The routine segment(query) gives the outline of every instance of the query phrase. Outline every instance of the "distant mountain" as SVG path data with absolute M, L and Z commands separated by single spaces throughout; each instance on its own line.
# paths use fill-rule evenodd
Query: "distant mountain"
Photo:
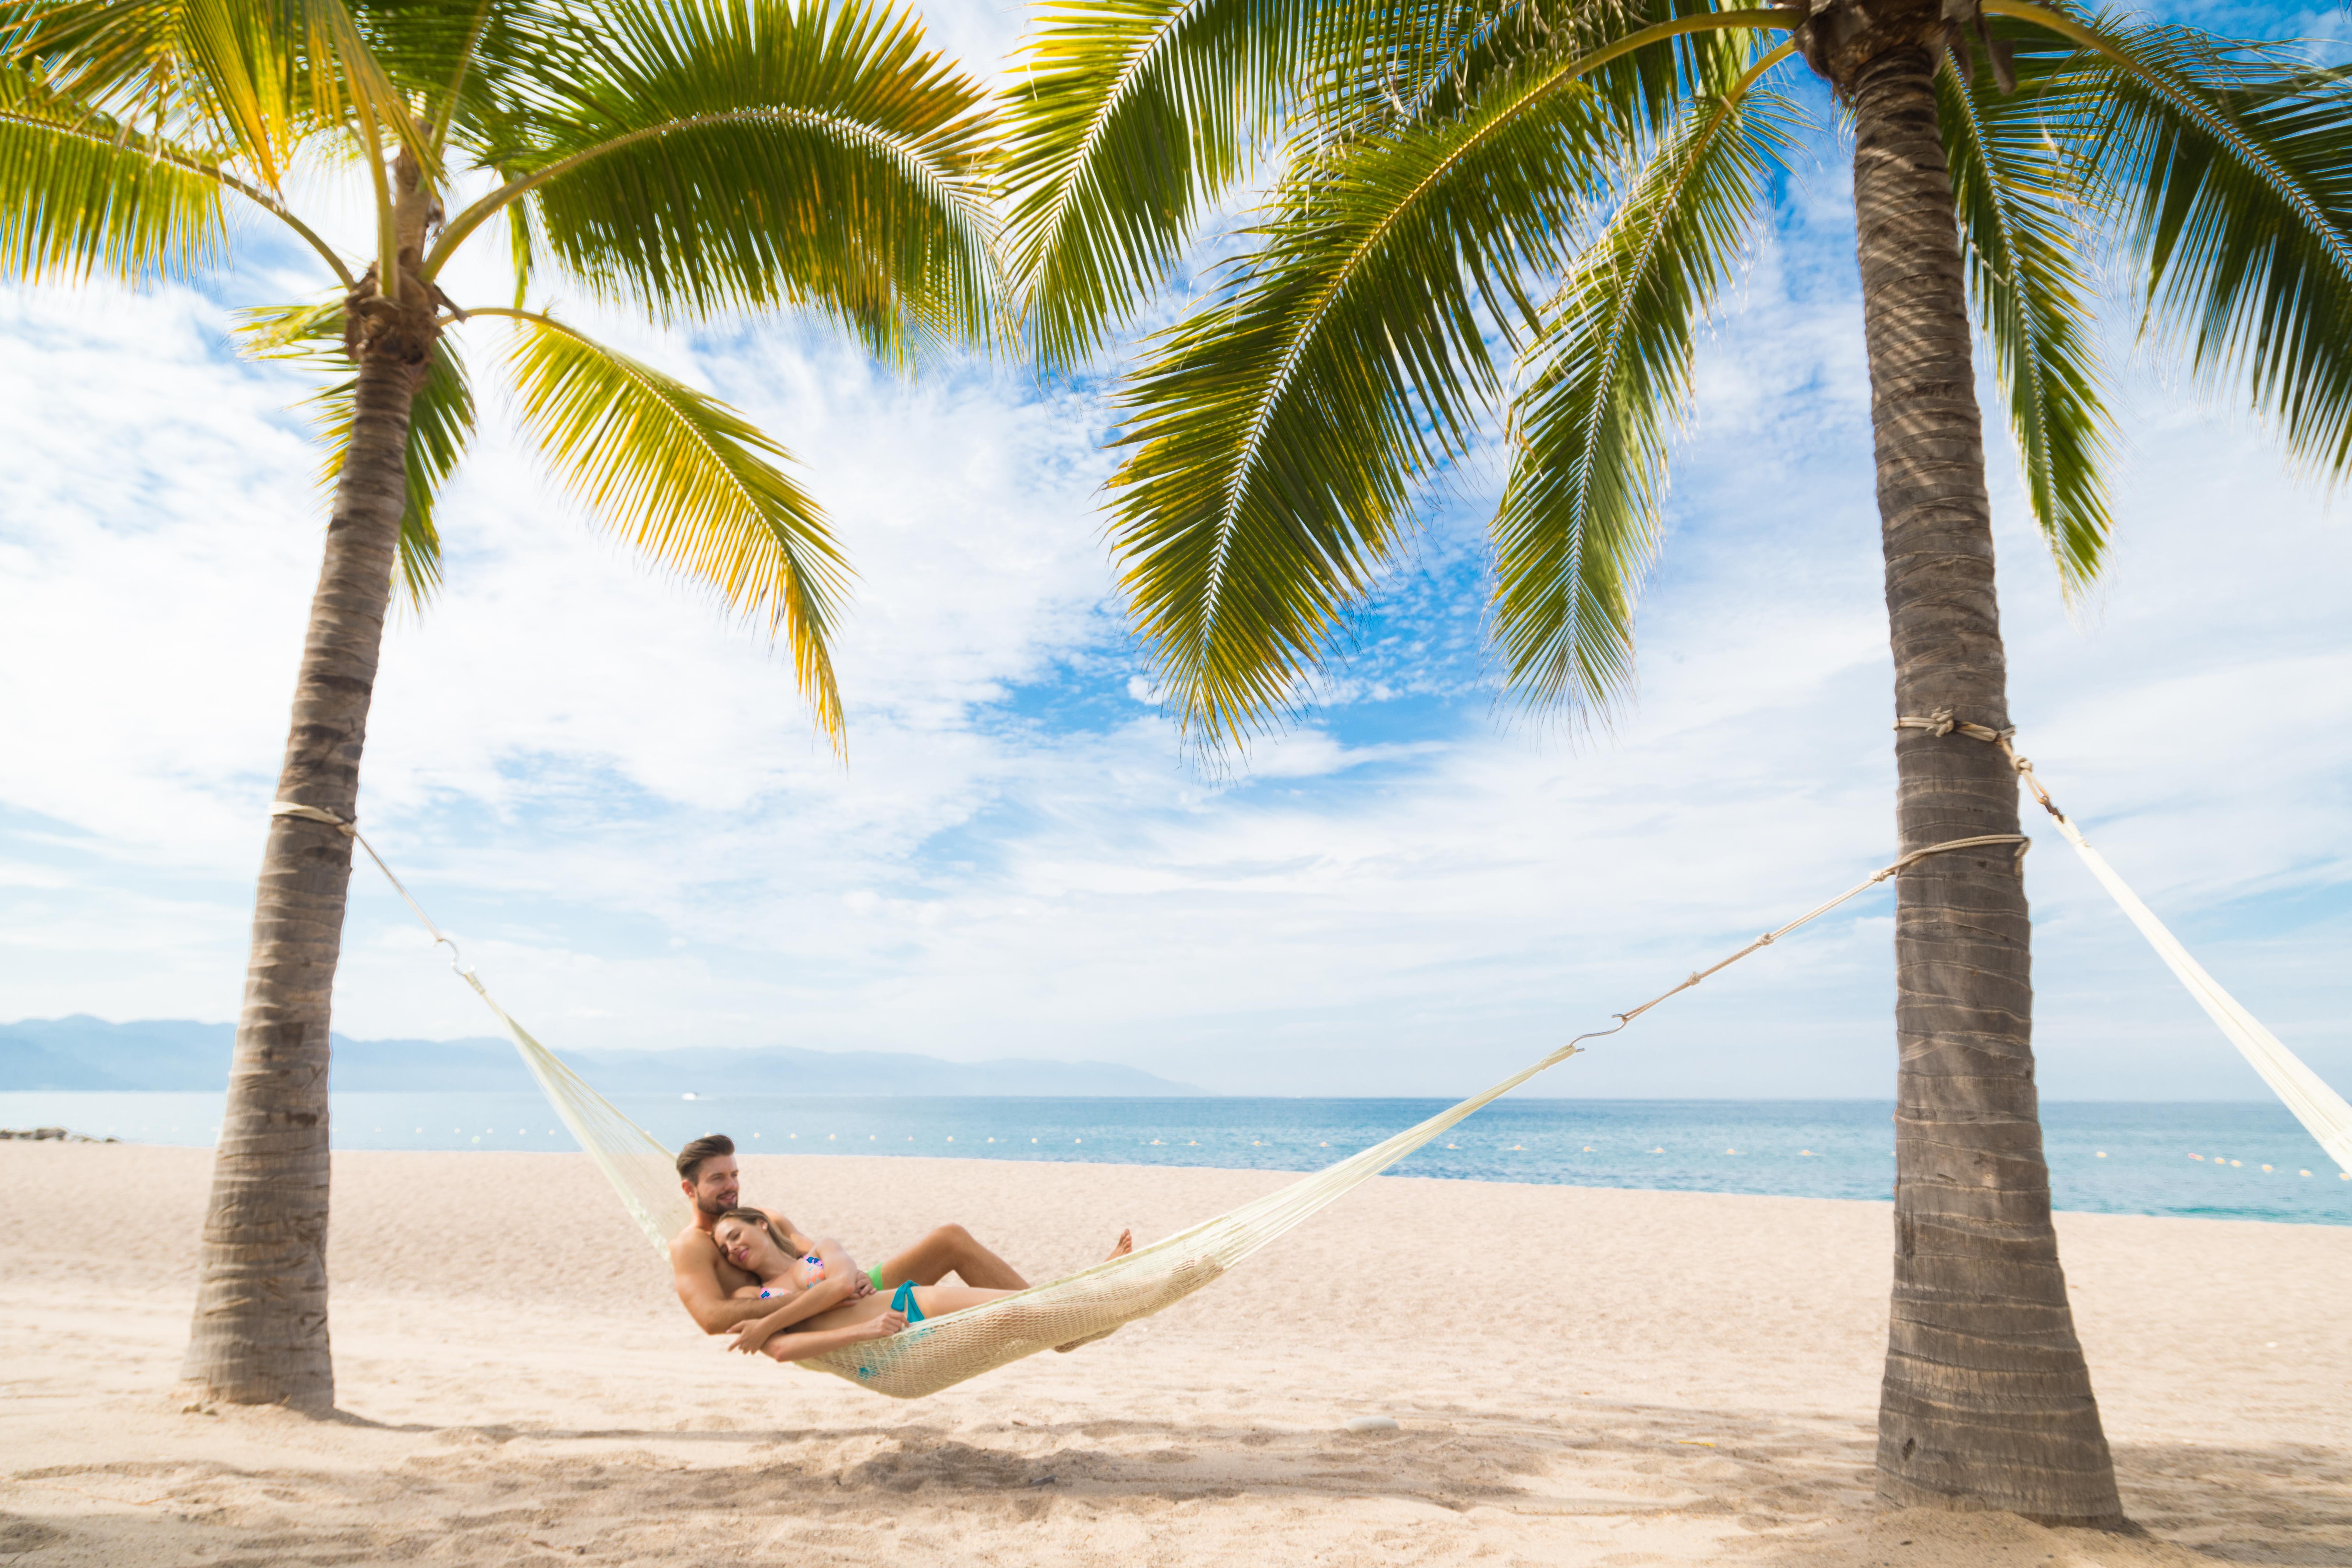
M 779 1048 L 685 1047 L 670 1050 L 564 1052 L 564 1059 L 604 1093 L 787 1093 L 805 1095 L 1069 1096 L 1133 1097 L 1200 1095 L 1202 1090 L 1119 1064 L 1016 1058 L 957 1063 L 913 1054 Z M 79 1014 L 68 1017 L 0 1025 L 0 1089 L 222 1090 L 226 1086 L 235 1028 L 230 1025 L 163 1020 L 115 1024 Z M 493 1037 L 450 1040 L 354 1039 L 334 1035 L 331 1086 L 338 1091 L 533 1090 L 536 1087 L 510 1043 Z

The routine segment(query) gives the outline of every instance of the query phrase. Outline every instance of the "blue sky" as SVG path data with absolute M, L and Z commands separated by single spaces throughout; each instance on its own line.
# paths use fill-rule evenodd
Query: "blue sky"
M 1809 153 L 1703 356 L 1697 415 L 1677 458 L 1665 550 L 1643 599 L 1639 691 L 1605 727 L 1580 735 L 1499 707 L 1481 637 L 1491 463 L 1466 465 L 1296 724 L 1241 757 L 1203 764 L 1163 719 L 1113 596 L 1097 504 L 1110 418 L 1103 376 L 1042 388 L 1014 365 L 940 364 L 905 381 L 807 322 L 664 335 L 556 298 L 603 334 L 732 399 L 800 457 L 861 574 L 841 653 L 852 738 L 845 769 L 818 745 L 777 654 L 582 521 L 492 416 L 473 463 L 443 504 L 448 591 L 389 637 L 362 796 L 366 828 L 511 1008 L 557 1047 L 771 1044 L 1117 1059 L 1225 1091 L 1440 1094 L 1470 1088 L 1656 991 L 1885 862 L 1893 842 L 1888 669 L 1843 151 L 1827 139 Z M 200 289 L 0 296 L 0 413 L 19 440 L 0 481 L 0 1016 L 234 1017 L 256 867 L 323 515 L 295 375 L 226 353 L 229 309 L 313 291 L 299 258 L 249 232 L 239 273 Z M 2070 613 L 1990 432 L 2013 715 L 2058 798 L 2223 981 L 2339 1088 L 2351 1081 L 2352 534 L 2255 427 L 2121 332 L 2114 341 L 2118 540 L 2108 580 Z M 1882 891 L 1684 997 L 1541 1086 L 1586 1095 L 1884 1095 L 1892 1085 L 1890 897 Z M 2032 856 L 2042 1083 L 2057 1098 L 2253 1098 L 2264 1093 L 2053 837 Z M 356 878 L 335 1022 L 359 1035 L 475 1036 L 488 1022 L 371 870 Z M 934 7 L 942 38 L 983 65 L 1011 38 L 1011 10 Z M 2338 18 L 2239 9 L 2200 18 L 2281 36 L 2340 32 Z M 459 298 L 504 294 L 495 272 L 476 270 Z

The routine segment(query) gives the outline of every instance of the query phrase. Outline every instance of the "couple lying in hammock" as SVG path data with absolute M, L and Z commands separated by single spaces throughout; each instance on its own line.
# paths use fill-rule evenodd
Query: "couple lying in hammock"
M 671 1244 L 674 1282 L 682 1304 L 707 1334 L 732 1333 L 730 1349 L 791 1362 L 898 1332 L 913 1322 L 962 1310 L 1027 1289 L 1027 1281 L 958 1225 L 942 1226 L 882 1263 L 862 1269 L 838 1242 L 804 1235 L 781 1214 L 742 1205 L 733 1141 L 716 1133 L 687 1143 L 676 1164 L 694 1218 Z M 1119 1257 L 1131 1249 L 1131 1234 L 1122 1231 L 1108 1257 Z M 951 1272 L 963 1282 L 954 1287 L 938 1283 Z

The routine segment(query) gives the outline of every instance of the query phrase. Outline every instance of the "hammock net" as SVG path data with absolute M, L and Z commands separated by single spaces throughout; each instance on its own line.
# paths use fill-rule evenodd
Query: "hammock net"
M 1388 1140 L 1265 1195 L 1118 1258 L 977 1307 L 928 1320 L 896 1335 L 795 1363 L 895 1398 L 919 1398 L 1047 1349 L 1070 1349 L 1160 1310 L 1209 1284 L 1262 1247 L 1507 1092 L 1579 1051 L 1572 1041 L 1497 1083 Z M 2352 1173 L 2352 1108 L 2206 973 L 2046 795 L 2021 758 L 2017 769 L 2083 860 L 2191 994 L 2341 1169 Z M 670 1239 L 692 1220 L 669 1151 L 639 1129 L 502 1009 L 471 970 L 457 971 L 505 1027 L 553 1109 L 611 1184 L 656 1250 L 667 1258 Z M 1994 841 L 1970 838 L 1913 852 L 1842 894 L 1618 1019 L 1621 1028 L 1634 1016 L 1872 887 L 1923 856 Z M 447 941 L 352 826 L 339 822 L 367 851 L 438 942 Z M 332 816 L 282 802 L 278 813 Z
M 2352 1107 L 2221 985 L 2198 963 L 2080 832 L 2074 823 L 2053 808 L 2050 815 L 2084 862 L 2195 1000 L 2342 1171 L 2352 1171 Z
M 1494 1100 L 1578 1052 L 1573 1042 L 1476 1095 L 1378 1144 L 1257 1199 L 1132 1252 L 983 1305 L 927 1320 L 895 1335 L 792 1363 L 837 1375 L 874 1392 L 905 1399 L 924 1396 L 1047 1349 L 1070 1348 L 1159 1311 L 1197 1290 L 1286 1231 L 1433 1140 Z M 505 1027 L 563 1123 L 604 1173 L 653 1246 L 667 1259 L 670 1240 L 693 1218 L 677 1176 L 673 1153 L 638 1128 L 499 1007 L 468 970 L 460 972 Z

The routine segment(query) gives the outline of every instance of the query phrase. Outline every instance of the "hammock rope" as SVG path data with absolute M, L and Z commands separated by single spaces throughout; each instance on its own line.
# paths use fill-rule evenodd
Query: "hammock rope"
M 2027 758 L 2015 750 L 2015 728 L 1997 729 L 1958 721 L 1950 709 L 1937 709 L 1930 717 L 1898 717 L 1895 728 L 1919 730 L 1939 736 L 1954 733 L 1996 746 L 2091 872 L 2184 987 L 2342 1171 L 2352 1173 L 2352 1107 L 2203 969 L 2056 804 Z
M 895 1335 L 795 1363 L 893 1397 L 919 1398 L 1047 1349 L 1069 1350 L 1162 1310 L 1212 1282 L 1258 1249 L 1502 1096 L 1578 1053 L 1584 1041 L 1616 1034 L 1649 1010 L 1811 922 L 1927 857 L 2009 844 L 2021 860 L 2031 842 L 2023 834 L 1972 836 L 1910 851 L 1840 893 L 1623 1014 L 1612 1027 L 1582 1034 L 1490 1087 L 1389 1139 L 1238 1207 L 1122 1256 L 964 1311 L 927 1320 Z M 648 1240 L 666 1259 L 672 1237 L 692 1221 L 668 1150 L 637 1127 L 509 1015 L 351 821 L 318 807 L 281 800 L 270 811 L 331 825 L 363 847 L 437 944 L 449 947 L 452 966 L 499 1021 L 567 1129 L 597 1165 Z M 1895 725 L 1996 742 L 2099 879 L 2214 1020 L 2340 1166 L 2352 1171 L 2352 1109 L 2204 973 L 2056 808 L 2005 732 L 1958 722 L 1943 711 L 1930 719 L 1899 719 Z

